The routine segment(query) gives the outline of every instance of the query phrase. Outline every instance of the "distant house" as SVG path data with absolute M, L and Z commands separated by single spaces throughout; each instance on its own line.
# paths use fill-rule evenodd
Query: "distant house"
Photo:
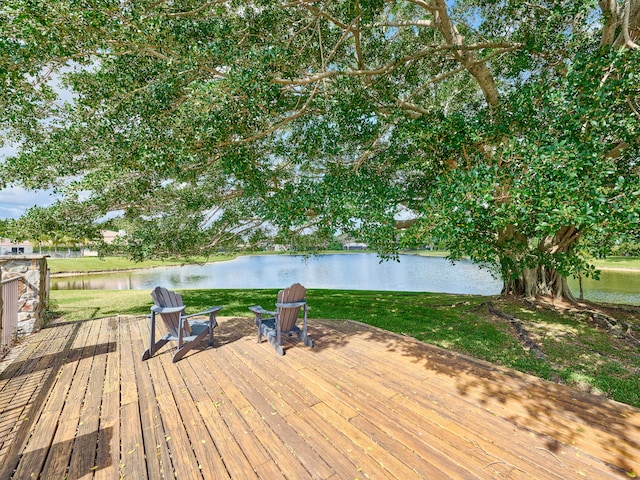
M 363 250 L 367 248 L 367 244 L 363 243 L 351 242 L 352 243 L 347 243 L 343 245 L 343 250 Z
M 0 239 L 0 255 L 18 255 L 33 254 L 33 246 L 30 242 L 26 241 L 18 242 L 13 242 L 7 239 Z
M 122 230 L 118 231 L 105 230 L 101 231 L 102 235 L 103 235 L 103 239 L 105 243 L 110 244 L 119 236 L 124 236 L 125 232 Z
M 103 241 L 107 244 L 111 244 L 117 237 L 126 235 L 125 231 L 121 230 L 120 231 L 102 230 L 101 233 L 103 237 Z M 85 249 L 82 256 L 98 256 L 98 252 L 94 250 Z

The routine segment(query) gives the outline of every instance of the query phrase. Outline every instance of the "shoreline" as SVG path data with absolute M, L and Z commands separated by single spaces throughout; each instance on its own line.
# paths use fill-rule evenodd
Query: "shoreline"
M 87 275 L 110 274 L 121 272 L 131 272 L 156 269 L 181 267 L 189 265 L 205 265 L 235 260 L 237 257 L 229 259 L 204 262 L 184 263 L 180 264 L 147 266 L 148 267 L 131 268 L 109 269 L 101 270 L 79 271 L 50 272 L 50 278 L 59 277 L 70 277 Z
M 172 266 L 158 266 L 142 268 L 123 269 L 111 270 L 87 271 L 61 272 L 50 273 L 50 278 L 73 277 L 89 275 L 110 274 L 121 272 L 123 273 L 147 270 L 163 268 L 171 268 L 180 267 L 183 265 L 176 265 Z M 612 271 L 628 273 L 633 273 L 635 272 L 640 274 L 640 268 L 624 267 L 601 267 L 595 269 L 602 271 Z M 218 263 L 216 262 L 207 262 L 210 263 Z
M 116 269 L 110 270 L 77 271 L 59 272 L 51 272 L 50 274 L 51 278 L 58 277 L 69 277 L 89 275 L 108 274 L 112 274 L 120 272 L 130 272 L 148 270 L 164 268 L 170 268 L 181 267 L 187 265 L 194 265 L 192 264 L 187 264 L 183 265 L 175 264 L 177 265 L 158 266 L 154 266 L 139 268 Z M 208 262 L 202 265 L 210 263 L 217 263 L 215 262 Z
M 110 274 L 121 272 L 130 272 L 166 268 L 171 268 L 180 267 L 188 265 L 195 265 L 193 264 L 176 264 L 174 265 L 163 265 L 139 268 L 114 269 L 112 270 L 107 269 L 103 270 L 81 271 L 55 272 L 50 273 L 51 278 L 58 277 L 71 277 L 87 275 Z M 628 267 L 602 266 L 604 267 L 596 267 L 596 270 L 605 271 L 614 271 L 630 273 L 636 272 L 640 274 L 640 268 Z M 194 263 L 200 265 L 205 265 L 213 263 L 218 263 L 222 261 L 231 261 L 229 260 L 223 260 L 219 261 L 211 262 L 200 263 L 202 264 Z
M 628 267 L 610 267 L 606 266 L 608 267 L 596 267 L 596 270 L 617 271 L 624 272 L 636 272 L 640 273 L 640 268 Z

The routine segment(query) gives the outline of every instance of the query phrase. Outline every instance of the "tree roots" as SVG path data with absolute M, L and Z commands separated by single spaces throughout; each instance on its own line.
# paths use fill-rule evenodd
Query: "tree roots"
M 640 313 L 640 309 L 632 306 L 620 306 L 598 305 L 583 301 L 571 303 L 563 302 L 559 303 L 547 297 L 540 297 L 533 299 L 526 299 L 527 303 L 534 308 L 544 308 L 549 310 L 572 315 L 581 321 L 585 321 L 599 328 L 603 329 L 616 338 L 621 340 L 634 347 L 640 347 L 640 326 L 614 317 L 610 313 L 615 312 L 619 312 L 631 314 L 636 314 Z
M 516 318 L 506 313 L 499 310 L 490 302 L 488 302 L 487 306 L 490 313 L 506 320 L 511 324 L 517 334 L 518 338 L 525 348 L 527 348 L 533 353 L 536 358 L 542 359 L 546 359 L 546 356 L 535 342 L 530 337 L 527 331 L 522 324 L 522 322 Z

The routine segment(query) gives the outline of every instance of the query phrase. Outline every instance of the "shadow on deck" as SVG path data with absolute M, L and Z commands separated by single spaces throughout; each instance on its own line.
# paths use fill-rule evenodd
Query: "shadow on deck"
M 640 410 L 476 360 L 354 322 L 310 320 L 310 334 L 316 346 L 310 350 L 298 343 L 287 345 L 285 357 L 279 357 L 266 342 L 258 346 L 250 318 L 221 318 L 213 347 L 193 351 L 177 364 L 171 364 L 171 348 L 165 347 L 145 363 L 140 360 L 149 335 L 147 317 L 116 317 L 54 326 L 35 334 L 18 358 L 0 376 L 0 478 L 134 478 L 176 478 L 185 479 L 262 478 L 269 479 L 442 478 L 625 478 L 640 474 Z

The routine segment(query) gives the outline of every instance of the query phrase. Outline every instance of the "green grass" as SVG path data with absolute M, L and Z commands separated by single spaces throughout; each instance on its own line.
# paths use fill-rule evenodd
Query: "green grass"
M 596 268 L 615 268 L 636 269 L 640 269 L 640 257 L 630 257 L 620 256 L 618 257 L 609 257 L 605 259 L 594 259 L 593 262 Z
M 517 317 L 527 329 L 533 339 L 547 356 L 547 371 L 537 370 L 531 373 L 549 380 L 569 384 L 580 389 L 603 395 L 621 402 L 640 407 L 640 351 L 635 345 L 616 337 L 593 324 L 586 315 L 560 314 L 558 312 L 533 308 L 527 305 L 500 300 L 496 303 L 503 310 Z M 609 314 L 632 325 L 635 338 L 640 337 L 640 314 L 631 312 L 614 311 Z
M 474 296 L 424 293 L 321 290 L 308 290 L 307 299 L 311 308 L 310 318 L 355 320 L 497 364 L 598 394 L 632 405 L 640 407 L 640 350 L 590 324 L 587 319 L 574 315 L 536 309 L 520 301 Z M 151 305 L 149 291 L 57 290 L 51 292 L 51 315 L 63 322 L 125 314 L 147 314 Z M 224 305 L 223 316 L 250 316 L 247 306 L 258 304 L 272 309 L 277 289 L 234 290 L 228 289 L 181 290 L 189 314 L 214 305 Z M 539 359 L 522 346 L 509 323 L 489 314 L 485 303 L 491 300 L 500 309 L 518 318 L 545 355 L 546 359 Z M 615 312 L 634 327 L 636 335 L 640 332 L 640 314 Z
M 420 250 L 416 251 L 408 252 L 408 253 L 417 255 L 421 256 L 436 257 L 445 257 L 449 254 L 448 253 L 447 251 L 439 250 Z
M 188 263 L 200 263 L 229 260 L 237 257 L 237 255 L 228 254 L 226 255 L 218 255 L 214 257 L 200 257 L 187 260 L 181 259 L 151 260 L 140 262 L 135 262 L 122 257 L 106 257 L 102 258 L 96 257 L 68 258 L 51 258 L 47 259 L 48 265 L 52 273 L 75 273 L 94 272 L 141 269 L 182 265 Z

